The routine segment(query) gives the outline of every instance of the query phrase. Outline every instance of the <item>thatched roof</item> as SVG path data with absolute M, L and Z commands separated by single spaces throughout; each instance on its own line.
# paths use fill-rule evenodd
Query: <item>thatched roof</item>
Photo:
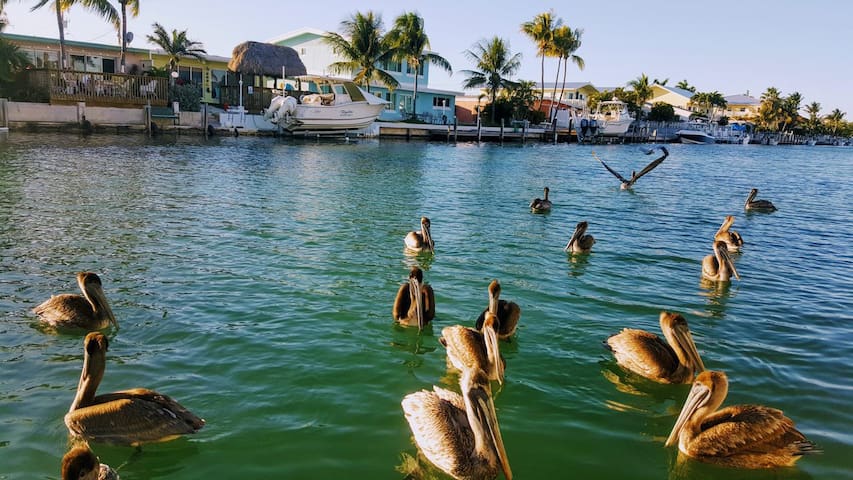
M 283 65 L 285 68 L 285 75 L 289 77 L 307 74 L 306 68 L 294 48 L 259 42 L 249 41 L 238 45 L 233 50 L 231 59 L 228 65 L 230 71 L 256 75 L 281 76 Z

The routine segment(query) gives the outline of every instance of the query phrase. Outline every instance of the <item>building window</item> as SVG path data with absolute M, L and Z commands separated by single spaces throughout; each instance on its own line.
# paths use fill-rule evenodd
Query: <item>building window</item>
M 439 107 L 437 108 L 445 107 L 449 107 L 451 104 L 450 99 L 446 97 L 434 97 L 433 100 L 433 107 Z
M 419 66 L 418 69 L 418 73 L 416 73 L 420 76 L 424 76 L 424 63 L 426 62 L 422 62 Z M 414 68 L 412 64 L 407 62 L 407 69 L 410 74 L 414 72 Z
M 402 72 L 402 63 L 400 62 L 387 61 L 382 64 L 382 69 L 388 72 Z

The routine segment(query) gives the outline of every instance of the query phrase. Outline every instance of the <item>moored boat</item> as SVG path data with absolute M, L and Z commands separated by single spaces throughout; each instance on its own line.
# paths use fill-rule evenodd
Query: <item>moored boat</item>
M 716 143 L 716 138 L 713 136 L 701 130 L 693 129 L 683 129 L 675 132 L 681 143 L 688 144 L 712 144 Z

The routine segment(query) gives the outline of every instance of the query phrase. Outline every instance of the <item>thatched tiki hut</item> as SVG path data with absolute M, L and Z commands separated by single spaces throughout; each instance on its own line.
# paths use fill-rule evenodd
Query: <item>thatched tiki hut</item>
M 231 105 L 238 105 L 241 100 L 245 108 L 252 113 L 257 113 L 268 106 L 274 96 L 272 89 L 266 87 L 265 78 L 282 78 L 283 74 L 289 77 L 308 74 L 306 68 L 294 48 L 259 42 L 249 41 L 237 45 L 233 50 L 231 59 L 228 65 L 228 70 L 237 74 L 243 83 L 241 92 L 239 86 L 235 86 L 227 91 L 223 91 L 222 101 Z

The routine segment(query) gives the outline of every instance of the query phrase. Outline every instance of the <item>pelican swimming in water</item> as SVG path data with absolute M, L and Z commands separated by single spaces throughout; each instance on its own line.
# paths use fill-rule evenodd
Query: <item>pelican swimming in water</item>
M 544 199 L 536 198 L 531 202 L 529 207 L 533 213 L 545 213 L 550 212 L 552 207 L 552 203 L 549 199 L 549 189 L 546 185 L 544 188 Z
M 714 241 L 722 241 L 726 244 L 728 252 L 735 252 L 739 251 L 744 242 L 740 234 L 736 231 L 730 229 L 734 222 L 734 216 L 728 215 L 725 219 L 721 226 L 715 234 Z
M 404 325 L 417 326 L 421 330 L 434 318 L 435 310 L 434 292 L 431 286 L 423 283 L 423 271 L 417 266 L 413 266 L 409 274 L 408 282 L 400 286 L 393 305 L 392 314 L 396 321 Z
M 702 262 L 702 277 L 708 280 L 725 282 L 730 280 L 732 275 L 739 280 L 739 275 L 728 253 L 728 248 L 725 242 L 721 241 L 715 241 L 713 245 L 714 254 L 705 256 Z
M 108 465 L 101 463 L 88 446 L 76 446 L 67 452 L 63 457 L 61 467 L 61 476 L 62 480 L 119 480 L 118 474 Z
M 68 294 L 62 294 L 53 296 L 33 309 L 33 313 L 39 316 L 42 321 L 54 327 L 75 328 L 83 328 L 89 330 L 97 330 L 105 328 L 111 324 L 117 328 L 117 322 L 103 291 L 101 281 L 97 274 L 90 272 L 78 272 L 76 278 L 80 289 L 84 295 Z
M 700 357 L 685 319 L 682 315 L 664 311 L 660 315 L 660 326 L 667 343 L 663 342 L 657 335 L 646 331 L 626 328 L 619 333 L 611 336 L 605 341 L 606 347 L 612 351 L 618 364 L 628 370 L 644 377 L 658 382 L 679 384 L 692 382 L 695 373 L 703 371 L 705 367 Z
M 778 209 L 768 200 L 758 199 L 760 200 L 754 200 L 758 193 L 758 188 L 752 188 L 749 194 L 744 206 L 745 210 L 757 211 L 762 212 L 772 212 Z
M 485 320 L 481 331 L 459 325 L 450 326 L 443 328 L 439 341 L 446 348 L 448 360 L 453 367 L 460 371 L 471 370 L 481 370 L 486 373 L 489 379 L 503 383 L 505 364 L 504 359 L 500 356 L 497 333 L 495 329 L 498 322 L 496 315 L 487 311 L 485 315 Z
M 612 174 L 621 182 L 620 188 L 623 190 L 631 188 L 636 181 L 640 178 L 654 169 L 668 157 L 668 149 L 663 146 L 659 147 L 662 151 L 663 155 L 650 163 L 639 172 L 633 171 L 630 179 L 626 179 L 610 167 L 593 152 L 592 153 L 595 158 Z M 653 148 L 645 151 L 646 155 L 649 155 L 653 153 L 655 149 Z
M 84 363 L 76 394 L 64 421 L 71 433 L 88 441 L 92 441 L 134 446 L 146 443 L 169 441 L 181 435 L 194 433 L 203 427 L 204 420 L 196 416 L 168 396 L 148 389 L 138 388 L 94 396 L 104 374 L 108 344 L 107 338 L 99 332 L 91 332 L 84 339 Z
M 416 252 L 426 251 L 430 252 L 434 252 L 434 242 L 431 236 L 430 227 L 430 220 L 426 217 L 421 217 L 421 231 L 410 231 L 403 240 L 407 249 Z
M 507 340 L 515 334 L 516 332 L 521 313 L 520 308 L 516 303 L 500 299 L 501 286 L 498 280 L 493 280 L 488 286 L 489 303 L 486 309 L 480 314 L 475 323 L 475 329 L 482 331 L 487 312 L 490 312 L 496 316 L 497 320 L 496 330 L 499 338 Z
M 726 398 L 728 385 L 725 373 L 714 371 L 704 371 L 697 376 L 671 433 L 666 441 L 666 447 L 677 443 L 680 451 L 690 457 L 705 462 L 740 468 L 768 468 L 791 466 L 805 454 L 819 453 L 819 449 L 794 427 L 794 423 L 779 410 L 759 405 L 744 405 L 730 406 L 717 410 Z
M 489 380 L 483 371 L 470 369 L 462 372 L 460 383 L 462 395 L 434 386 L 433 391 L 423 390 L 405 396 L 401 404 L 417 445 L 429 461 L 455 479 L 495 479 L 501 469 L 507 480 L 511 480 L 512 474 L 498 424 Z
M 588 222 L 584 221 L 578 223 L 568 243 L 564 248 L 564 251 L 572 253 L 589 253 L 595 241 L 594 237 L 590 235 L 584 235 L 588 227 Z

